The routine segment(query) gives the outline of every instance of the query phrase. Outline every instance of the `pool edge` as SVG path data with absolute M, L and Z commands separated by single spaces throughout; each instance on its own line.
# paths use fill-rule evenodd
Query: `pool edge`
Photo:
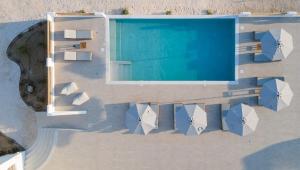
M 191 15 L 183 16 L 175 15 L 171 16 L 161 15 L 140 15 L 136 16 L 124 15 L 106 15 L 105 20 L 106 18 L 106 27 L 105 25 L 106 31 L 105 35 L 106 37 L 106 84 L 113 85 L 169 85 L 194 85 L 192 84 L 199 85 L 231 85 L 238 84 L 238 59 L 239 53 L 238 51 L 239 45 L 238 46 L 239 41 L 239 20 L 238 15 Z M 229 18 L 234 19 L 235 23 L 235 62 L 234 73 L 235 77 L 233 81 L 207 81 L 203 80 L 199 81 L 112 81 L 111 78 L 111 72 L 110 66 L 111 68 L 110 59 L 110 39 L 109 20 L 112 19 L 198 19 L 208 18 L 227 19 Z

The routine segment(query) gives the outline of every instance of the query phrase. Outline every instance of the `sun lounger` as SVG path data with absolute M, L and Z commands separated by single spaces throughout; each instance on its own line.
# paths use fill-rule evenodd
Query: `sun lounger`
M 273 79 L 278 79 L 283 81 L 286 79 L 282 76 L 276 76 L 272 77 L 257 77 L 257 86 L 261 86 L 266 82 Z
M 230 104 L 221 104 L 221 116 L 222 130 L 227 131 L 229 130 L 228 126 L 226 122 L 225 117 L 228 112 L 228 111 L 230 108 Z
M 260 41 L 261 38 L 265 32 L 256 32 L 255 30 L 254 35 L 254 39 L 258 41 Z
M 174 113 L 173 111 L 174 117 L 173 115 L 174 119 L 174 129 L 177 130 L 176 125 L 176 116 L 175 115 L 178 110 L 184 105 L 182 104 L 174 104 Z
M 76 60 L 76 52 L 66 51 L 64 53 L 64 60 Z
M 223 95 L 227 97 L 238 96 L 246 96 L 251 95 L 251 91 L 248 89 L 243 89 L 245 90 L 241 89 L 243 90 L 233 90 L 222 93 L 225 94 Z
M 270 62 L 270 60 L 265 54 L 259 53 L 261 54 L 255 54 L 254 57 L 254 61 L 257 62 Z
M 156 125 L 156 129 L 158 129 L 158 125 L 159 111 L 159 105 L 157 104 L 150 103 L 150 106 L 155 113 L 157 114 Z
M 69 39 L 91 39 L 93 38 L 92 31 L 90 30 L 64 30 L 64 38 Z
M 80 94 L 73 100 L 72 104 L 75 105 L 81 105 L 89 100 L 89 96 L 84 92 Z
M 76 56 L 76 60 L 87 61 L 91 61 L 92 59 L 92 52 L 88 51 L 78 51 Z
M 69 95 L 73 93 L 78 90 L 78 88 L 76 84 L 77 83 L 72 82 L 70 83 L 69 83 L 61 90 L 61 94 L 64 95 Z
M 77 60 L 80 61 L 91 61 L 92 59 L 92 52 L 88 51 L 65 51 L 64 54 L 64 60 L 68 60 L 73 61 Z

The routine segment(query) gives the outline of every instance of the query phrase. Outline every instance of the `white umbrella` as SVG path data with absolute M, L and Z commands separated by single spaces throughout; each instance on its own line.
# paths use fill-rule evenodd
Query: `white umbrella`
M 288 83 L 285 82 L 278 79 L 272 79 L 263 84 L 263 85 L 260 96 L 260 104 L 272 110 L 277 111 L 278 111 L 290 105 L 291 101 L 293 97 L 293 93 Z
M 262 52 L 269 60 L 273 61 L 277 60 L 281 60 L 287 58 L 290 53 L 292 52 L 293 48 L 293 39 L 291 35 L 286 31 L 283 29 L 272 29 L 267 32 L 263 34 L 260 40 L 262 44 Z
M 146 135 L 152 130 L 156 128 L 156 122 L 158 118 L 157 115 L 150 106 L 151 105 L 145 104 L 136 104 L 129 108 L 129 109 L 126 113 L 126 119 L 125 123 L 130 132 L 137 134 L 142 134 Z
M 258 123 L 259 119 L 254 109 L 251 107 L 245 104 L 238 104 L 229 109 L 229 110 L 225 116 L 225 120 L 228 126 L 230 132 L 243 136 L 245 136 L 255 131 L 256 127 Z
M 207 117 L 206 113 L 199 105 L 195 104 L 187 104 L 189 105 L 184 105 L 178 109 L 175 114 L 176 118 L 175 117 L 176 121 L 176 129 L 183 133 L 187 135 L 199 135 L 207 126 Z

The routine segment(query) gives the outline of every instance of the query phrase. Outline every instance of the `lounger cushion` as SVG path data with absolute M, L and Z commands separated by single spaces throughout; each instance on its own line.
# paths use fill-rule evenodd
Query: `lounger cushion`
M 72 82 L 70 83 L 69 83 L 61 90 L 61 94 L 64 95 L 69 95 L 73 93 L 78 90 L 78 88 L 76 84 L 77 83 Z
M 64 30 L 64 38 L 76 38 L 76 30 Z
M 64 30 L 64 38 L 69 39 L 92 39 L 92 31 L 90 30 Z
M 76 60 L 76 52 L 74 51 L 65 51 L 64 54 L 64 60 Z

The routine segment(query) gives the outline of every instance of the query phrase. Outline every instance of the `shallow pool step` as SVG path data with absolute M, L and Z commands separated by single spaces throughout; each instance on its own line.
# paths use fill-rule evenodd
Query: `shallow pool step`
M 132 66 L 130 65 L 121 65 L 119 68 L 119 79 L 122 80 L 131 80 L 132 78 Z
M 132 63 L 129 61 L 110 61 L 114 64 L 125 65 L 129 65 Z

